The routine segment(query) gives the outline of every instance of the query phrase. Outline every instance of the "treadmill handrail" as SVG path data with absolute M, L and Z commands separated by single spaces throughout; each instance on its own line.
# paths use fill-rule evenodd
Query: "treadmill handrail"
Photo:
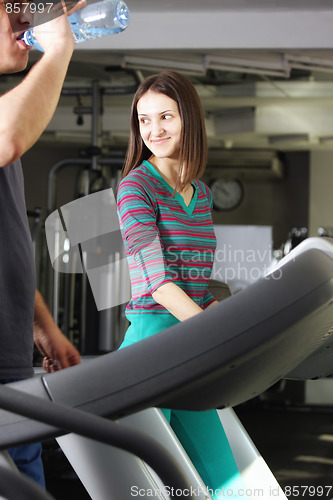
M 147 435 L 134 429 L 89 413 L 50 401 L 12 389 L 7 385 L 1 385 L 0 390 L 0 407 L 7 410 L 32 419 L 52 425 L 63 430 L 58 432 L 59 435 L 71 432 L 127 451 L 142 459 L 156 472 L 166 486 L 170 486 L 170 498 L 175 498 L 174 491 L 190 491 L 191 487 L 188 482 L 187 478 L 179 467 L 173 456 L 158 442 Z

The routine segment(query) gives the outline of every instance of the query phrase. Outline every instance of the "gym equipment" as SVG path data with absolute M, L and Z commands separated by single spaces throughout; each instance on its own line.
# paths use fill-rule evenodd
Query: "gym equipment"
M 53 269 L 47 254 L 47 249 L 43 248 L 46 265 L 46 269 L 38 286 L 46 300 L 55 321 L 70 340 L 79 350 L 84 355 L 101 354 L 115 349 L 119 344 L 127 327 L 128 323 L 125 317 L 125 306 L 120 306 L 97 311 L 93 297 L 88 283 L 86 274 L 75 274 L 74 266 L 71 273 L 65 274 L 59 273 Z M 68 183 L 68 177 L 63 175 L 68 169 L 76 172 L 75 191 L 70 199 L 79 199 L 92 193 L 109 188 L 116 192 L 121 170 L 124 163 L 124 153 L 120 151 L 107 152 L 107 157 L 103 148 L 102 117 L 103 111 L 103 97 L 109 95 L 133 95 L 137 88 L 137 84 L 127 87 L 101 87 L 96 79 L 90 87 L 68 88 L 62 90 L 62 97 L 78 98 L 78 106 L 74 108 L 74 113 L 78 115 L 78 119 L 83 120 L 83 115 L 91 115 L 91 138 L 90 145 L 80 151 L 80 157 L 62 159 L 54 164 L 50 169 L 48 174 L 46 215 L 48 216 L 62 205 L 58 197 L 63 192 L 57 188 L 64 182 Z M 90 98 L 90 106 L 83 106 L 80 99 L 84 96 Z M 114 292 L 116 289 L 116 282 L 123 277 L 119 271 L 116 281 L 111 285 Z
M 332 375 L 333 365 L 328 347 L 332 345 L 333 303 L 333 240 L 328 238 L 308 238 L 288 254 L 271 273 L 242 291 L 196 317 L 174 326 L 132 346 L 97 358 L 66 370 L 2 387 L 0 393 L 0 406 L 8 411 L 0 411 L 0 448 L 4 448 L 53 436 L 59 436 L 70 429 L 77 433 L 70 414 L 80 409 L 79 416 L 91 413 L 114 420 L 123 418 L 150 407 L 174 408 L 198 411 L 214 408 L 232 407 L 255 397 L 283 378 L 297 375 L 297 367 L 302 366 L 306 368 L 302 373 L 312 378 Z M 18 403 L 30 404 L 33 418 L 48 422 L 50 426 L 17 415 L 30 413 Z M 61 424 L 51 415 L 57 411 Z M 318 357 L 324 361 L 324 369 L 317 362 Z M 5 398 L 1 397 L 9 391 L 14 396 Z M 48 406 L 50 413 L 41 413 Z M 68 416 L 68 426 L 64 421 Z M 312 365 L 311 356 L 316 362 Z

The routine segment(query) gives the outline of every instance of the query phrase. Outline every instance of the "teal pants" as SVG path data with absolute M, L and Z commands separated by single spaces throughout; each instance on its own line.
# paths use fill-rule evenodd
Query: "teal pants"
M 222 425 L 216 410 L 198 412 L 164 409 L 162 411 L 202 479 L 214 499 L 221 499 L 225 497 L 228 490 L 228 498 L 243 499 L 246 491 Z M 126 347 L 176 324 L 178 320 L 170 314 L 136 314 L 129 317 L 131 323 L 126 333 L 124 341 L 120 348 Z

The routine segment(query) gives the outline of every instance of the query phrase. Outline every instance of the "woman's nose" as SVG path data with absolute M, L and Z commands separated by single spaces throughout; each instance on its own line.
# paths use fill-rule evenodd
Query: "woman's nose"
M 159 136 L 163 133 L 164 129 L 163 129 L 162 125 L 159 120 L 154 120 L 152 123 L 151 133 L 155 136 Z

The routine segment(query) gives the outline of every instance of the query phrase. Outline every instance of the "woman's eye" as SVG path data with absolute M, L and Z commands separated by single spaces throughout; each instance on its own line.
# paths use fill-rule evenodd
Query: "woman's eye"
M 169 114 L 166 114 L 161 117 L 164 119 L 169 119 L 173 117 Z
M 148 123 L 148 119 L 144 118 L 140 118 L 140 123 L 143 124 L 147 124 Z

